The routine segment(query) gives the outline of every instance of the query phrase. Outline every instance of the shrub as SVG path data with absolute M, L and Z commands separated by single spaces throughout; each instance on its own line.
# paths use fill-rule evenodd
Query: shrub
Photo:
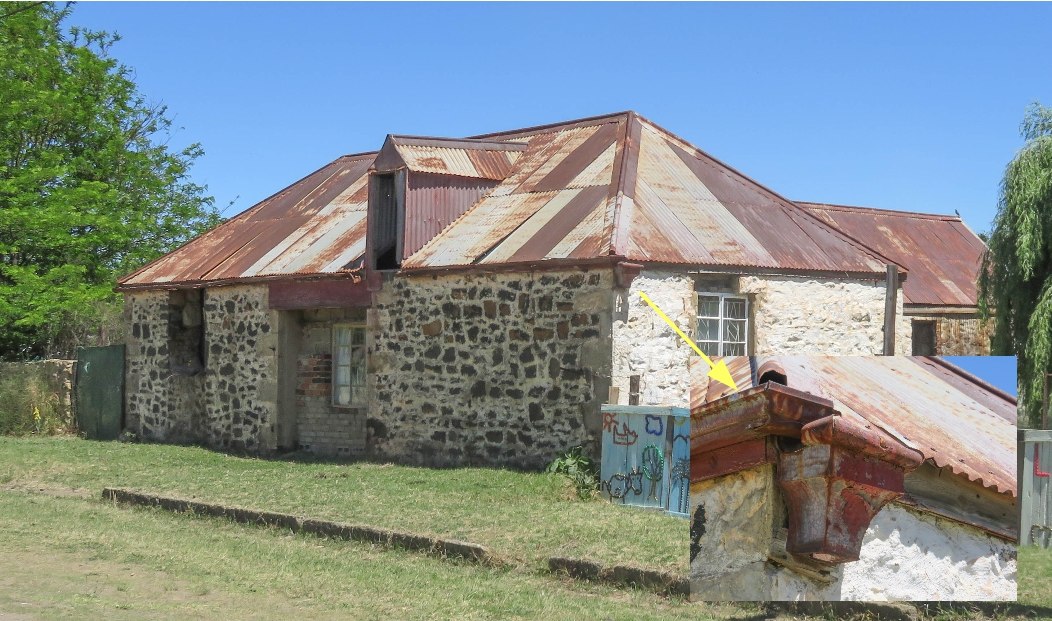
M 579 499 L 583 500 L 592 499 L 597 495 L 599 488 L 599 478 L 598 465 L 590 458 L 583 454 L 583 446 L 576 446 L 562 456 L 554 460 L 547 466 L 545 471 L 552 475 L 560 475 L 565 476 Z
M 5 365 L 0 380 L 0 435 L 51 435 L 72 431 L 72 422 L 63 417 L 58 396 L 49 390 L 44 380 L 31 368 L 20 368 L 14 365 Z

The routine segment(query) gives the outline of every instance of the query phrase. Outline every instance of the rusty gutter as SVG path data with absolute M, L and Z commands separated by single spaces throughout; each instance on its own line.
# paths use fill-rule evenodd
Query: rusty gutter
M 202 280 L 159 282 L 146 283 L 133 285 L 118 285 L 113 289 L 118 292 L 131 292 L 135 291 L 192 289 L 230 285 L 268 283 L 277 281 L 306 282 L 326 280 L 351 280 L 363 278 L 360 271 L 349 270 L 332 273 L 302 274 L 281 274 L 244 277 L 233 277 L 214 280 Z

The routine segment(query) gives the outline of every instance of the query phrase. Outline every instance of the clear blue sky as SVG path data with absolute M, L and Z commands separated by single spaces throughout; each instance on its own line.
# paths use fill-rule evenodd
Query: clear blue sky
M 1015 356 L 985 356 L 947 357 L 942 358 L 1014 396 L 1017 396 L 1017 361 Z
M 790 198 L 943 213 L 959 210 L 974 231 L 988 230 L 994 214 L 1001 171 L 1022 143 L 1017 132 L 1025 107 L 1036 99 L 1052 106 L 1052 4 L 544 4 L 135 3 L 81 3 L 69 23 L 121 33 L 113 54 L 132 69 L 149 100 L 166 103 L 181 129 L 170 144 L 203 143 L 206 153 L 192 172 L 196 181 L 207 185 L 226 215 L 233 215 L 342 154 L 379 149 L 387 133 L 462 136 L 633 109 Z

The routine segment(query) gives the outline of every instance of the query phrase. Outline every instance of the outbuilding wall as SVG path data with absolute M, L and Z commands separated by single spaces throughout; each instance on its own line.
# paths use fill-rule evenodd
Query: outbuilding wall
M 991 349 L 992 321 L 984 323 L 976 314 L 925 314 L 923 315 L 910 315 L 906 318 L 911 323 L 915 321 L 927 321 L 934 322 L 936 354 L 954 356 L 977 356 L 990 355 Z

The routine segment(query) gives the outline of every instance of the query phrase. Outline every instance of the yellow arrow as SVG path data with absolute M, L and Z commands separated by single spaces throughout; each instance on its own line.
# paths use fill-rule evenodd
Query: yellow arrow
M 710 368 L 708 377 L 725 385 L 738 392 L 738 389 L 726 365 L 725 361 L 721 360 L 717 363 L 715 363 L 701 351 L 699 347 L 642 291 L 638 293 L 643 300 L 647 304 L 701 357 Z

